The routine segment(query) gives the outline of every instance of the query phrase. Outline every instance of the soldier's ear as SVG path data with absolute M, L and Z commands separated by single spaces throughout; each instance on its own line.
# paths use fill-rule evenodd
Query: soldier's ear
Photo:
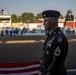
M 54 24 L 55 22 L 54 18 L 53 20 L 52 18 L 51 23 Z

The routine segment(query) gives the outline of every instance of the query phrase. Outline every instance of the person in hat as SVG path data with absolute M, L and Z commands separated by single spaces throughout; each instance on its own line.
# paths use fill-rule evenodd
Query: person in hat
M 45 33 L 47 36 L 47 37 L 44 44 L 43 49 L 43 54 L 41 58 L 40 59 L 41 67 L 40 71 L 42 74 L 43 75 L 67 75 L 66 69 L 64 65 L 65 60 L 68 52 L 68 43 L 67 39 L 62 31 L 58 26 L 58 19 L 60 15 L 60 12 L 59 11 L 51 10 L 47 10 L 42 12 L 42 16 L 44 20 Z

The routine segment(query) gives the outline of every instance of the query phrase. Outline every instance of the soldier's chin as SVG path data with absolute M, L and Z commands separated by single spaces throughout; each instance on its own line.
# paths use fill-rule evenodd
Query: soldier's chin
M 47 30 L 45 30 L 45 34 L 48 35 L 49 33 L 49 31 Z

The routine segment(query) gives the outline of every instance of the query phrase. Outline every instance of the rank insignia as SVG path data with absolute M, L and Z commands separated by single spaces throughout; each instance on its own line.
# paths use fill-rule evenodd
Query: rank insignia
M 55 56 L 60 56 L 61 52 L 60 48 L 58 47 L 57 47 L 54 53 Z

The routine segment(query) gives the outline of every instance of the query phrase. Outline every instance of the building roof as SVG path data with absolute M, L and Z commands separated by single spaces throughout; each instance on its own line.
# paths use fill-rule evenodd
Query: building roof
M 38 19 L 33 22 L 35 23 L 43 23 L 44 22 L 43 19 Z
M 43 23 L 45 21 L 42 19 L 38 19 L 33 22 L 35 23 Z M 58 22 L 64 22 L 66 20 L 64 19 L 58 19 Z

